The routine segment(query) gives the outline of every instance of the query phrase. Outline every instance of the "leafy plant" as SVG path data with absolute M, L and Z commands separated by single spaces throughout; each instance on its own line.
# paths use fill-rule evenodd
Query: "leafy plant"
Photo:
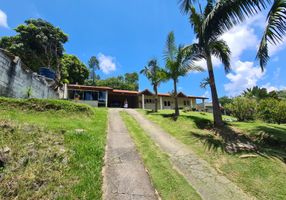
M 32 96 L 32 88 L 30 87 L 28 87 L 26 91 L 26 97 L 29 98 Z
M 76 56 L 67 54 L 64 54 L 61 60 L 61 78 L 63 83 L 69 83 L 73 84 L 77 83 L 80 84 L 84 84 L 84 81 L 88 78 L 89 74 L 89 72 L 87 68 Z
M 231 112 L 231 115 L 235 117 L 240 121 L 254 120 L 255 118 L 255 116 L 257 104 L 255 100 L 243 97 L 237 97 L 233 99 L 232 103 L 228 104 L 227 103 L 225 107 Z
M 260 101 L 258 107 L 258 118 L 259 118 L 266 122 L 272 123 L 276 123 L 280 124 L 282 123 L 286 123 L 286 101 L 280 101 L 276 99 L 270 98 L 268 98 Z

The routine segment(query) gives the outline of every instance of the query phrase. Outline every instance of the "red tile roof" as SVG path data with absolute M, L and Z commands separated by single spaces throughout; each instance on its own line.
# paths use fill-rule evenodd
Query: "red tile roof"
M 72 84 L 68 84 L 68 89 L 72 89 L 87 90 L 113 90 L 113 89 L 109 87 L 99 86 L 90 86 L 82 85 Z
M 138 95 L 143 94 L 153 96 L 154 94 L 150 91 L 147 89 L 144 90 L 140 92 L 138 91 L 120 90 L 102 86 L 91 86 L 72 84 L 68 84 L 68 89 L 86 90 L 93 91 L 103 90 L 106 91 L 106 90 L 112 92 L 110 93 L 119 94 L 134 95 Z M 201 99 L 209 99 L 205 97 L 193 96 L 188 96 L 181 92 L 177 94 L 180 97 L 190 98 Z M 169 93 L 164 94 L 162 93 L 158 93 L 158 96 L 165 97 L 171 97 L 173 96 Z
M 120 90 L 114 89 L 113 91 L 112 89 L 112 93 L 126 94 L 130 94 L 137 95 L 140 93 L 138 91 L 134 91 L 124 90 Z

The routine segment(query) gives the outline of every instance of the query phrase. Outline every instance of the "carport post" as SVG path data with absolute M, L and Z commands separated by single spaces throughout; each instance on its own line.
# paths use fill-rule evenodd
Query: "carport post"
M 108 91 L 106 91 L 106 96 L 105 103 L 105 107 L 108 107 Z
M 163 110 L 163 104 L 162 97 L 160 97 L 160 110 Z
M 144 94 L 142 94 L 142 108 L 144 111 L 145 107 L 145 103 Z

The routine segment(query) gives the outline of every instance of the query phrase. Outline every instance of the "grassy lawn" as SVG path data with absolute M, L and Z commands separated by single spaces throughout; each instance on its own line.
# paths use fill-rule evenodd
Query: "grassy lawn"
M 286 193 L 285 181 L 286 179 L 286 166 L 282 159 L 278 159 L 279 155 L 285 155 L 286 151 L 284 142 L 286 138 L 286 125 L 281 125 L 267 124 L 260 122 L 231 122 L 230 126 L 241 129 L 244 133 L 249 135 L 260 147 L 262 154 L 256 154 L 257 157 L 244 158 L 240 158 L 241 155 L 246 153 L 238 153 L 230 154 L 225 152 L 221 146 L 221 139 L 213 134 L 208 128 L 211 124 L 212 115 L 207 113 L 192 112 L 188 113 L 181 113 L 181 115 L 175 122 L 170 116 L 174 111 L 161 111 L 157 114 L 139 110 L 142 113 L 148 118 L 162 127 L 167 132 L 182 142 L 186 144 L 201 157 L 207 161 L 219 172 L 223 174 L 238 185 L 242 190 L 259 199 L 285 199 Z M 267 137 L 262 137 L 262 135 L 267 135 Z M 232 117 L 223 117 L 227 119 Z M 278 145 L 272 145 L 278 143 Z
M 102 193 L 101 189 L 102 183 L 101 169 L 102 169 L 105 146 L 107 121 L 107 109 L 93 109 L 88 107 L 61 101 L 39 101 L 35 100 L 27 101 L 18 100 L 0 99 L 0 157 L 1 161 L 0 170 L 0 198 L 6 199 L 101 199 Z
M 125 112 L 121 112 L 121 115 L 134 141 L 147 169 L 148 169 L 153 184 L 159 193 L 163 200 L 186 200 L 188 199 L 193 200 L 200 199 L 199 195 L 196 192 L 188 183 L 172 166 L 167 155 L 162 152 L 154 143 L 150 138 L 133 118 Z

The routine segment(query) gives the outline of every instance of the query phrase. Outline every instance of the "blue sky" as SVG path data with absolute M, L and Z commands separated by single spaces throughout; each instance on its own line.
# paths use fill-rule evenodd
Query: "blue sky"
M 86 64 L 90 56 L 95 55 L 99 57 L 102 70 L 98 73 L 104 78 L 129 72 L 139 72 L 146 64 L 149 59 L 154 58 L 159 59 L 161 66 L 164 66 L 163 51 L 167 34 L 171 31 L 175 32 L 177 44 L 190 44 L 194 39 L 191 27 L 186 16 L 181 13 L 177 4 L 177 0 L 126 0 L 122 1 L 112 0 L 85 0 L 81 1 L 71 0 L 51 0 L 47 1 L 39 0 L 0 0 L 0 36 L 15 35 L 13 29 L 29 18 L 42 18 L 61 28 L 69 37 L 69 42 L 64 45 L 67 53 L 76 55 Z M 232 72 L 226 75 L 218 60 L 214 58 L 216 80 L 219 96 L 227 95 L 232 96 L 238 95 L 244 89 L 257 85 L 265 87 L 270 90 L 286 88 L 286 79 L 282 77 L 286 72 L 285 63 L 286 59 L 285 52 L 286 42 L 270 47 L 271 59 L 265 72 L 262 73 L 255 59 L 256 51 L 265 22 L 265 16 L 260 14 L 231 30 L 222 36 L 228 43 L 232 51 Z M 191 95 L 201 95 L 210 96 L 209 89 L 200 89 L 200 82 L 207 76 L 207 72 L 201 73 L 191 73 L 187 77 L 179 79 L 179 90 Z M 160 92 L 167 92 L 172 91 L 172 82 L 160 85 Z M 152 88 L 144 77 L 140 75 L 140 89 Z M 199 63 L 204 66 L 204 62 Z

